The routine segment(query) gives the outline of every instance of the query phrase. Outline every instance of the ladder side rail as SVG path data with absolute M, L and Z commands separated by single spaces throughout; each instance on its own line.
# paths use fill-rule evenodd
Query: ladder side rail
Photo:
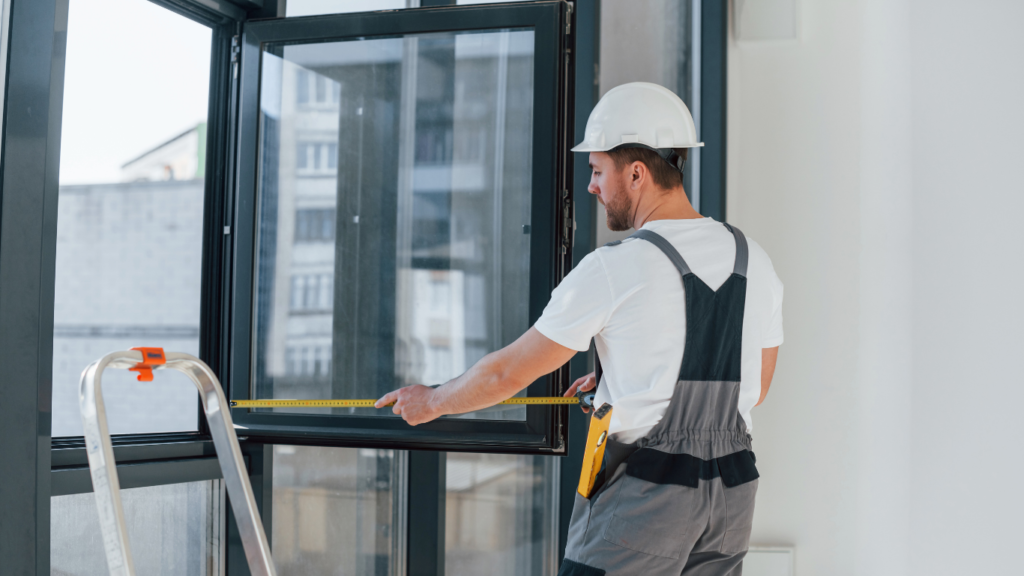
M 101 378 L 103 371 L 108 367 L 127 369 L 143 361 L 142 353 L 137 351 L 113 352 L 90 364 L 81 374 L 79 399 L 87 454 L 95 497 L 105 555 L 111 576 L 135 576 L 135 570 L 130 551 L 117 473 L 102 395 Z
M 174 369 L 186 374 L 195 384 L 199 391 L 222 472 L 226 488 L 237 523 L 240 536 L 252 576 L 276 576 L 269 545 L 248 476 L 230 413 L 230 406 L 212 369 L 196 357 L 182 353 L 166 353 L 167 362 L 162 368 Z

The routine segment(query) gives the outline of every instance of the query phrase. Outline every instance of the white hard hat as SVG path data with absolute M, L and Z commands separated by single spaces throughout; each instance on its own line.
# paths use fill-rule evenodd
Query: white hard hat
M 703 142 L 698 142 L 694 122 L 686 105 L 675 93 L 659 85 L 645 82 L 634 82 L 617 86 L 606 93 L 593 109 L 587 122 L 584 141 L 572 148 L 572 152 L 605 152 L 621 146 L 650 148 L 656 151 L 677 148 L 703 147 Z

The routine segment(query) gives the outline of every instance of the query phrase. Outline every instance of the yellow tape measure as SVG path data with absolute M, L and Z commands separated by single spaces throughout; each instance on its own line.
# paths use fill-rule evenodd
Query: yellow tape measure
M 372 399 L 338 399 L 288 400 L 282 399 L 280 400 L 232 400 L 230 404 L 232 408 L 283 408 L 306 407 L 329 408 L 364 407 L 373 408 L 376 400 Z M 501 405 L 553 405 L 580 404 L 580 398 L 574 397 L 516 397 L 497 403 Z M 589 405 L 585 400 L 583 405 Z

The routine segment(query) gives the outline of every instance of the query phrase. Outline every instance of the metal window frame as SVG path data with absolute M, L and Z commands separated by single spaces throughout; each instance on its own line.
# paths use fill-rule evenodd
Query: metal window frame
M 233 182 L 233 133 L 235 129 L 233 99 L 232 41 L 247 13 L 233 4 L 220 0 L 139 0 L 148 1 L 211 28 L 211 62 L 207 120 L 206 171 L 204 185 L 204 213 L 201 273 L 200 335 L 199 356 L 217 372 L 221 367 L 224 350 L 224 321 L 228 295 L 224 288 L 229 277 L 225 272 L 231 256 L 221 233 L 231 213 Z M 124 486 L 141 487 L 220 478 L 220 472 L 212 466 L 210 437 L 201 407 L 197 402 L 196 415 L 198 426 L 195 432 L 130 434 L 119 434 L 112 438 L 119 469 L 123 466 L 128 479 Z M 92 491 L 82 436 L 51 438 L 53 496 L 88 492 Z M 51 325 L 53 279 L 51 275 L 50 293 Z M 55 260 L 55 244 L 53 253 L 47 256 Z M 56 221 L 52 237 L 56 240 Z
M 700 0 L 699 22 L 700 28 L 700 75 L 700 135 L 706 145 L 699 151 L 700 207 L 701 213 L 721 222 L 726 222 L 726 210 L 727 62 L 728 58 L 727 49 L 729 35 L 728 22 L 728 2 L 717 0 Z
M 0 156 L 0 318 L 0 361 L 4 366 L 4 398 L 0 405 L 0 433 L 5 441 L 6 471 L 0 488 L 0 564 L 7 573 L 44 575 L 49 573 L 52 355 L 55 249 L 62 104 L 68 9 L 68 0 L 6 0 L 3 39 L 7 59 L 3 98 L 2 152 Z
M 147 0 L 212 29 L 204 208 L 203 242 L 201 270 L 200 357 L 216 371 L 225 368 L 230 302 L 231 245 L 227 238 L 233 216 L 235 167 L 233 154 L 237 130 L 237 38 L 243 21 L 252 17 L 276 16 L 285 3 L 272 0 Z M 49 574 L 50 497 L 92 492 L 92 485 L 82 436 L 51 439 L 49 423 L 52 359 L 53 289 L 56 240 L 56 205 L 64 54 L 68 0 L 15 0 L 30 16 L 11 22 L 14 30 L 39 28 L 38 21 L 46 22 L 56 5 L 59 34 L 54 48 L 50 96 L 49 122 L 55 125 L 43 140 L 48 147 L 46 193 L 54 200 L 44 207 L 44 229 L 34 236 L 44 238 L 46 250 L 40 259 L 43 269 L 40 306 L 42 331 L 39 336 L 38 372 L 47 376 L 38 380 L 32 396 L 39 396 L 38 413 L 48 417 L 37 426 L 40 445 L 45 441 L 47 450 L 39 450 L 38 468 L 50 471 L 36 475 L 36 502 L 31 521 L 22 513 L 16 523 L 3 522 L 2 541 L 11 542 L 17 540 L 6 535 L 7 528 L 36 537 L 36 548 L 10 547 L 0 556 L 5 566 L 27 568 L 17 573 Z M 123 488 L 148 487 L 222 478 L 221 471 L 201 408 L 197 402 L 197 432 L 118 435 L 112 438 L 118 473 Z M 272 446 L 242 443 L 243 456 L 266 530 L 271 529 Z M 248 574 L 248 566 L 233 515 L 226 514 L 225 570 L 230 574 Z M 14 50 L 14 61 L 31 60 L 40 70 L 49 53 L 37 48 L 34 54 L 23 48 Z M 7 244 L 0 233 L 0 284 L 5 290 L 10 283 L 3 278 L 3 255 Z M 0 508 L 6 520 L 12 507 L 0 496 Z M 11 493 L 24 498 L 24 491 L 12 489 Z M 46 40 L 46 36 L 36 34 L 37 44 Z M 10 74 L 7 81 L 18 81 L 16 74 Z M 36 95 L 46 91 L 35 85 Z
M 599 97 L 601 0 L 576 0 L 576 20 L 575 117 L 575 142 L 583 141 L 588 118 Z M 571 409 L 568 420 L 569 450 L 560 463 L 558 522 L 558 562 L 563 558 L 582 464 L 589 419 L 581 410 Z M 591 174 L 588 155 L 578 153 L 573 159 L 576 220 L 576 242 L 573 248 L 573 266 L 577 265 L 584 257 L 597 248 L 597 203 L 596 199 L 588 190 Z M 594 355 L 590 351 L 576 354 L 570 362 L 571 378 L 575 380 L 588 374 L 594 369 Z
M 559 0 L 521 3 L 416 8 L 403 10 L 303 17 L 247 22 L 242 34 L 238 156 L 238 196 L 235 225 L 230 367 L 226 376 L 231 400 L 250 399 L 254 332 L 253 327 L 255 249 L 258 194 L 259 88 L 262 45 L 269 43 L 356 39 L 428 33 L 509 28 L 532 28 L 535 32 L 533 207 L 531 226 L 529 315 L 531 324 L 540 316 L 552 290 L 571 266 L 571 234 L 561 226 L 572 210 L 569 140 L 571 135 L 565 125 L 572 112 L 571 51 L 571 12 L 566 2 Z M 236 408 L 232 417 L 250 440 L 259 442 L 401 449 L 536 454 L 564 454 L 566 447 L 567 406 L 528 406 L 526 422 L 443 419 L 412 428 L 399 418 L 333 415 L 260 413 Z M 556 396 L 568 386 L 569 368 L 565 366 L 527 388 L 530 396 Z

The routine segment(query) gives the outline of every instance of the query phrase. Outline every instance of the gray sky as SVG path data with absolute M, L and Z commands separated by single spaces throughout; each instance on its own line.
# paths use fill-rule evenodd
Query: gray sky
M 207 115 L 211 29 L 143 0 L 70 0 L 62 130 L 60 184 L 119 182 L 120 167 L 129 160 L 205 120 Z M 399 8 L 407 5 L 407 0 L 292 0 L 288 5 L 288 16 Z M 459 0 L 458 4 L 491 2 L 503 0 Z
M 355 12 L 407 8 L 407 0 L 290 0 L 286 5 L 286 15 L 290 17 L 323 14 Z
M 211 33 L 210 29 L 144 0 L 71 0 L 70 5 L 63 113 L 60 184 L 115 182 L 119 180 L 120 166 L 146 150 L 205 120 L 207 113 Z

